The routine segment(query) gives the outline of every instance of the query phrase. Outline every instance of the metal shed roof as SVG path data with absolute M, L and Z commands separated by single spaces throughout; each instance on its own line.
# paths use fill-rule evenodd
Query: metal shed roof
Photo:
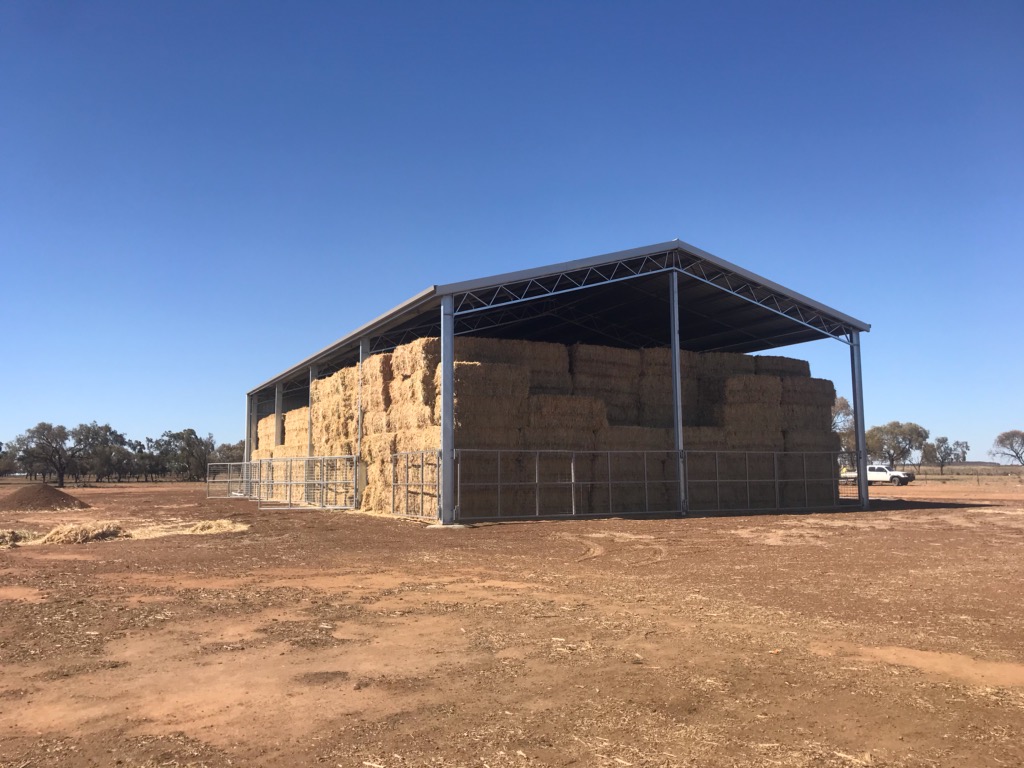
M 371 352 L 386 351 L 418 337 L 439 335 L 441 297 L 454 297 L 456 334 L 637 348 L 668 345 L 668 275 L 678 274 L 680 345 L 691 351 L 756 352 L 824 338 L 848 341 L 854 332 L 869 331 L 870 325 L 679 240 L 673 241 L 501 275 L 430 287 L 250 391 L 250 395 L 282 383 L 308 384 L 309 366 L 319 366 L 321 376 L 358 360 L 360 341 L 368 340 Z

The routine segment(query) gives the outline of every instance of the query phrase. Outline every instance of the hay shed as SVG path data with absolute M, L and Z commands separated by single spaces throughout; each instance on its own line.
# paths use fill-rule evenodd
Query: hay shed
M 246 462 L 236 471 L 243 485 L 223 484 L 231 493 L 282 504 L 352 508 L 439 519 L 443 523 L 492 519 L 815 508 L 867 504 L 866 483 L 844 484 L 842 467 L 865 467 L 860 335 L 871 326 L 678 240 L 641 248 L 459 283 L 433 286 L 251 390 L 247 397 Z M 812 377 L 807 362 L 766 352 L 820 339 L 832 339 L 849 347 L 857 450 L 844 456 L 831 426 L 834 384 Z

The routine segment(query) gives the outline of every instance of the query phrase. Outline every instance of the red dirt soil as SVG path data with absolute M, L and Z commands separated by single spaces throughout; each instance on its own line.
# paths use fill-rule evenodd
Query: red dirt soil
M 89 508 L 88 504 L 61 490 L 43 483 L 34 483 L 20 487 L 12 493 L 0 499 L 0 511 L 40 511 L 64 509 L 84 509 Z
M 115 518 L 130 528 L 155 522 L 230 519 L 251 525 L 247 532 L 50 546 L 29 544 L 0 554 L 0 767 L 323 766 L 404 768 L 549 766 L 734 768 L 744 766 L 997 768 L 1024 764 L 1024 489 L 1010 483 L 983 487 L 987 500 L 976 500 L 971 486 L 872 488 L 873 506 L 868 512 L 517 523 L 440 530 L 382 517 L 322 511 L 269 512 L 243 500 L 205 500 L 202 487 L 166 484 L 81 489 L 94 510 L 0 515 L 0 528 L 44 531 L 62 522 Z

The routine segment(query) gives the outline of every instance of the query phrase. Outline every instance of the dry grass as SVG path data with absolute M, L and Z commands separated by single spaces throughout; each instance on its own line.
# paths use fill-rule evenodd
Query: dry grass
M 97 521 L 83 524 L 67 524 L 56 527 L 39 539 L 39 544 L 81 544 L 93 541 L 121 538 L 132 538 L 132 533 L 115 521 Z
M 248 529 L 247 525 L 224 519 L 218 519 L 216 520 L 208 520 L 202 521 L 190 527 L 185 533 L 193 535 L 213 534 L 244 531 Z
M 36 538 L 36 535 L 28 531 L 8 530 L 0 530 L 0 548 L 13 548 L 19 544 L 24 543 Z

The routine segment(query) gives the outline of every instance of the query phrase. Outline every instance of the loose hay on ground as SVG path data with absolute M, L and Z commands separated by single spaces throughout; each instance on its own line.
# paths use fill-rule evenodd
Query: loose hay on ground
M 84 524 L 67 524 L 59 526 L 53 529 L 40 539 L 39 544 L 79 544 L 97 540 L 103 540 L 119 538 L 133 538 L 132 533 L 116 521 L 98 521 Z

